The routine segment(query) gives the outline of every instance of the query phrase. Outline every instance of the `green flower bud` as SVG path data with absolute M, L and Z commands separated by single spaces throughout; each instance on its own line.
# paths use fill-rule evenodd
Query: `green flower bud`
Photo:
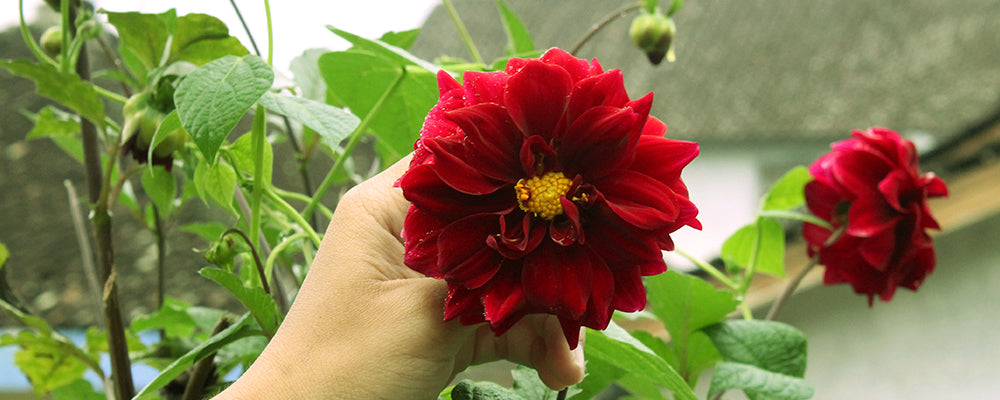
M 52 26 L 43 32 L 40 39 L 40 44 L 43 51 L 51 57 L 56 57 L 61 53 L 62 47 L 62 27 L 57 25 L 56 26 Z
M 632 23 L 629 33 L 632 40 L 638 48 L 645 52 L 648 58 L 652 64 L 657 65 L 661 62 L 666 55 L 671 52 L 671 46 L 673 37 L 676 32 L 676 27 L 671 18 L 660 13 L 650 14 L 646 13 L 635 18 Z

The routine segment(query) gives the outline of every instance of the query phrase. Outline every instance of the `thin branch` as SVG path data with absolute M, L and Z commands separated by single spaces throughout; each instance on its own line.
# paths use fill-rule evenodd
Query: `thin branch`
M 248 37 L 255 52 L 258 57 L 262 55 L 247 24 L 240 10 L 236 4 L 234 0 L 230 0 L 230 2 Z
M 253 259 L 263 288 L 266 293 L 270 295 L 271 291 L 265 273 L 263 264 L 254 244 L 246 233 L 239 229 L 235 228 L 230 228 L 225 231 L 222 236 L 224 237 L 234 233 L 243 238 L 245 242 L 250 248 Z
M 764 320 L 770 321 L 775 319 L 778 313 L 786 302 L 794 292 L 804 278 L 819 262 L 820 253 L 817 251 L 803 268 L 798 275 L 793 278 L 785 288 L 781 295 L 776 299 Z M 831 235 L 823 245 L 823 247 L 828 247 L 837 241 L 843 234 L 848 226 L 844 224 L 831 234 Z
M 97 319 L 103 325 L 101 293 L 101 289 L 97 277 L 97 270 L 93 260 L 93 255 L 86 229 L 84 219 L 79 209 L 77 193 L 70 180 L 66 179 L 64 183 L 69 199 L 70 212 L 74 225 L 75 232 L 81 252 L 81 256 L 84 273 L 94 298 L 97 312 Z
M 574 44 L 569 53 L 576 56 L 581 47 L 585 44 L 597 33 L 607 25 L 616 19 L 633 10 L 639 9 L 643 7 L 643 5 L 641 1 L 628 5 L 624 6 L 606 15 L 603 19 L 591 26 L 591 28 Z
M 182 396 L 180 400 L 197 400 L 203 398 L 205 386 L 214 371 L 214 358 L 216 353 L 214 352 L 202 359 L 195 365 L 189 380 Z M 228 316 L 224 316 L 219 319 L 211 335 L 213 337 L 229 327 L 233 323 Z
M 459 33 L 470 53 L 475 63 L 484 64 L 483 60 L 470 35 L 466 27 L 459 16 L 451 0 L 444 0 L 443 3 Z

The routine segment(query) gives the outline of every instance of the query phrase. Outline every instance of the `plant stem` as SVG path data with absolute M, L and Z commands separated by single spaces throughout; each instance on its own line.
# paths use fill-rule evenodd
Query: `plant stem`
M 768 217 L 794 220 L 809 223 L 823 227 L 832 231 L 832 226 L 826 221 L 812 215 L 792 211 L 780 210 L 761 210 L 758 215 L 762 217 Z
M 470 53 L 475 63 L 484 64 L 483 60 L 470 35 L 467 29 L 458 14 L 451 0 L 443 0 L 443 3 L 464 42 Z
M 23 40 L 36 58 L 41 62 L 49 64 L 58 67 L 58 63 L 50 57 L 39 47 L 38 43 L 34 40 L 24 16 L 23 9 L 23 0 L 19 0 L 19 19 L 20 31 Z
M 208 379 L 212 374 L 214 367 L 214 359 L 216 352 L 212 352 L 196 363 L 180 400 L 197 400 L 203 398 L 204 390 Z M 232 323 L 231 319 L 227 316 L 222 316 L 213 329 L 211 336 L 213 337 L 229 327 Z
M 820 253 L 816 252 L 802 269 L 785 288 L 781 295 L 774 302 L 765 319 L 770 321 L 775 319 L 778 313 L 786 302 L 794 292 L 804 278 L 819 262 Z M 848 226 L 844 224 L 832 233 L 831 235 L 823 245 L 823 247 L 828 247 L 837 241 L 843 234 Z
M 242 25 L 250 41 L 256 55 L 261 57 L 261 53 L 247 24 L 240 10 L 234 0 L 230 0 L 232 7 L 236 13 L 238 18 Z
M 406 76 L 406 69 L 401 67 L 400 74 L 390 86 L 375 103 L 353 132 L 349 135 L 348 142 L 345 146 L 343 152 L 329 171 L 314 194 L 311 200 L 300 214 L 306 218 L 311 215 L 328 189 L 334 184 L 336 171 L 343 165 L 344 161 L 348 158 L 370 123 L 381 110 L 386 100 L 393 95 Z
M 74 228 L 80 249 L 84 273 L 95 301 L 94 304 L 97 310 L 96 318 L 103 325 L 101 293 L 101 289 L 98 282 L 96 268 L 93 262 L 93 254 L 87 234 L 84 219 L 79 209 L 77 192 L 69 179 L 63 181 L 69 198 L 71 216 L 74 224 Z
M 611 22 L 629 12 L 643 7 L 642 1 L 637 1 L 639 2 L 624 6 L 606 15 L 603 19 L 591 26 L 591 27 L 573 46 L 569 52 L 572 55 L 576 56 L 581 47 L 585 44 L 598 32 Z
M 735 290 L 740 285 L 738 285 L 713 266 L 676 247 L 675 252 L 686 258 L 711 276 L 731 289 Z
M 257 238 L 260 231 L 261 199 L 263 198 L 265 187 L 265 183 L 263 177 L 263 156 L 264 152 L 263 148 L 266 140 L 266 126 L 265 111 L 262 105 L 258 105 L 254 116 L 252 130 L 252 151 L 254 159 L 254 172 L 253 187 L 251 195 L 250 237 Z
M 738 290 L 738 295 L 742 297 L 744 296 L 749 288 L 755 274 L 762 244 L 763 228 L 763 221 L 762 217 L 758 216 L 754 224 L 756 232 L 752 244 L 752 248 L 748 264 L 745 270 L 744 278 Z
M 567 396 L 568 390 L 568 388 L 563 388 L 565 389 L 560 390 L 557 395 L 557 400 L 565 400 Z
M 229 228 L 223 233 L 223 237 L 234 233 L 241 237 L 250 248 L 254 263 L 263 288 L 266 293 L 270 295 L 271 291 L 265 273 L 263 264 L 254 244 L 254 243 L 246 233 L 239 229 L 235 228 Z
M 102 297 L 105 323 L 108 330 L 108 341 L 115 395 L 120 400 L 132 398 L 135 393 L 130 362 L 118 294 L 112 239 L 112 227 L 107 200 L 111 173 L 117 151 L 113 150 L 109 156 L 107 176 L 102 179 L 100 147 L 96 126 L 86 118 L 81 118 L 81 129 L 90 202 L 93 206 L 91 221 L 104 288 Z M 76 72 L 84 82 L 90 80 L 89 59 L 84 45 L 76 66 Z M 70 8 L 69 29 L 75 33 L 75 7 Z M 63 1 L 63 5 L 73 2 Z
M 161 215 L 157 206 L 153 203 L 152 208 L 154 216 L 154 228 L 156 237 L 157 265 L 156 264 L 157 271 L 156 310 L 161 310 L 164 304 L 165 290 L 165 270 L 166 242 Z M 160 329 L 159 332 L 161 342 L 166 339 L 165 329 Z
M 284 213 L 293 219 L 313 242 L 315 246 L 319 247 L 321 239 L 309 223 L 291 206 L 271 190 L 267 190 L 266 193 L 267 197 Z

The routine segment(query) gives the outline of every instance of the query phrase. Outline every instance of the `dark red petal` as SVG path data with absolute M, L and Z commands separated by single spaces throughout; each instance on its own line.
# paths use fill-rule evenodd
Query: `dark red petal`
M 494 192 L 507 183 L 501 182 L 484 177 L 462 157 L 465 150 L 460 142 L 441 139 L 428 139 L 423 141 L 434 155 L 434 164 L 429 164 L 444 182 L 456 190 L 467 194 L 480 195 Z
M 519 162 L 519 153 L 524 137 L 516 128 L 504 108 L 491 102 L 463 108 L 449 112 L 447 116 L 459 126 L 467 136 L 469 153 L 466 158 L 469 165 L 487 177 L 503 181 L 514 182 L 521 177 L 521 170 Z
M 442 269 L 443 273 L 443 279 L 449 282 L 462 285 L 470 289 L 475 289 L 480 287 L 492 279 L 501 266 L 503 261 L 502 257 L 495 250 L 484 246 L 479 248 L 462 260 L 454 260 L 457 264 L 446 270 Z M 450 243 L 447 238 L 443 243 Z M 444 238 L 447 236 L 443 235 L 440 237 Z
M 463 324 L 470 325 L 476 323 L 484 322 L 484 311 L 481 302 L 481 298 L 477 291 L 469 290 L 461 286 L 448 284 L 448 295 L 445 300 L 444 315 L 444 320 L 449 320 L 458 317 Z
M 874 190 L 876 186 L 891 170 L 891 165 L 887 164 L 880 158 L 868 152 L 841 152 L 832 166 L 832 172 L 839 185 L 847 191 L 854 193 Z
M 499 225 L 495 215 L 481 214 L 467 217 L 452 223 L 442 230 L 438 239 L 438 269 L 444 277 L 453 277 L 458 283 L 465 285 L 465 280 L 476 280 L 479 285 L 472 284 L 468 287 L 476 287 L 480 285 L 479 279 L 490 279 L 499 267 L 499 261 L 489 264 L 487 255 L 477 253 L 483 250 L 493 253 L 495 252 L 486 246 L 486 238 L 499 232 Z M 476 274 L 489 275 L 488 277 L 476 276 Z
M 575 349 L 579 343 L 579 333 L 581 328 L 581 324 L 579 320 L 563 318 L 561 316 L 559 319 L 562 330 L 571 350 Z
M 495 334 L 500 335 L 518 320 L 524 313 L 526 302 L 523 288 L 512 267 L 510 271 L 501 271 L 482 296 L 482 302 L 485 312 L 485 320 L 490 322 Z
M 466 96 L 465 105 L 471 105 L 483 103 L 490 103 L 503 104 L 504 89 L 508 76 L 505 72 L 488 72 L 468 71 L 463 74 L 463 84 Z
M 546 225 L 535 222 L 531 215 L 517 209 L 500 217 L 500 234 L 487 237 L 487 245 L 498 252 L 504 257 L 510 259 L 518 259 L 535 250 L 545 237 Z
M 631 108 L 635 113 L 640 115 L 643 117 L 642 124 L 646 124 L 646 119 L 651 109 L 654 95 L 651 91 L 650 93 L 638 99 L 633 100 L 626 104 L 626 107 Z
M 401 235 L 404 240 L 405 247 L 404 256 L 404 264 L 418 272 L 431 277 L 440 278 L 441 274 L 437 262 L 438 253 L 437 240 L 446 223 L 434 217 L 411 206 L 404 221 L 404 228 Z
M 927 197 L 942 197 L 948 195 L 948 190 L 944 182 L 932 173 L 928 173 L 921 176 L 922 184 L 925 188 Z
M 451 91 L 456 90 L 461 90 L 462 86 L 446 71 L 442 69 L 438 71 L 437 75 L 436 75 L 439 88 L 439 97 L 444 98 L 448 96 Z
M 520 70 L 509 78 L 504 98 L 504 104 L 518 128 L 527 136 L 538 135 L 548 138 L 552 137 L 554 129 L 562 118 L 572 86 L 571 76 L 562 67 L 550 65 L 534 60 L 529 60 Z
M 683 168 L 691 162 L 699 153 L 699 145 L 693 142 L 673 140 L 655 136 L 644 136 L 639 138 L 634 160 L 630 168 L 665 183 L 669 183 L 679 179 Z
M 594 183 L 610 208 L 618 215 L 629 223 L 643 229 L 658 229 L 674 221 L 679 215 L 678 205 L 673 201 L 676 196 L 669 187 L 654 179 L 634 171 L 622 170 L 612 176 Z
M 561 163 L 566 173 L 571 176 L 580 174 L 590 181 L 612 174 L 632 161 L 635 147 L 641 134 L 640 122 L 641 116 L 628 109 L 604 106 L 589 109 L 573 122 L 567 132 L 568 136 L 561 138 L 558 151 Z
M 655 117 L 651 116 L 648 116 L 645 124 L 643 130 L 642 135 L 647 136 L 664 137 L 667 131 L 667 125 Z
M 600 65 L 596 65 L 596 71 L 588 61 L 574 57 L 570 53 L 558 48 L 551 48 L 542 55 L 539 60 L 548 64 L 557 65 L 567 71 L 572 76 L 574 83 L 590 76 L 595 75 L 600 73 Z
M 529 178 L 540 175 L 547 171 L 551 171 L 555 165 L 556 153 L 552 146 L 547 143 L 543 137 L 539 136 L 530 136 L 524 140 L 519 154 L 520 162 L 522 168 L 523 178 Z
M 563 196 L 560 200 L 564 210 L 565 219 L 555 220 L 551 223 L 549 230 L 550 238 L 556 243 L 563 246 L 567 246 L 573 244 L 585 244 L 585 235 L 580 220 L 580 215 L 579 210 L 575 203 Z
M 614 276 L 614 295 L 612 305 L 615 309 L 625 312 L 633 312 L 641 310 L 647 305 L 646 292 L 642 280 L 642 276 L 638 267 L 627 267 L 625 268 L 618 268 L 611 271 Z
M 855 200 L 852 204 L 848 212 L 848 228 L 846 233 L 852 236 L 863 237 L 870 237 L 892 228 L 901 219 L 900 215 L 889 207 L 885 200 L 881 198 L 873 196 L 865 196 Z
M 594 254 L 590 255 L 593 274 L 587 313 L 584 318 L 584 325 L 595 329 L 602 330 L 606 328 L 611 319 L 614 308 L 613 304 L 618 293 L 617 289 L 615 276 L 605 262 Z
M 910 177 L 904 170 L 895 170 L 890 173 L 878 184 L 878 188 L 887 203 L 898 212 L 905 212 L 908 205 L 899 203 L 907 194 L 915 189 L 913 180 Z
M 525 257 L 522 275 L 522 283 L 525 295 L 529 302 L 540 307 L 547 307 L 551 313 L 576 319 L 580 318 L 586 310 L 587 302 L 592 285 L 593 273 L 592 261 L 584 248 L 578 246 L 562 247 L 550 242 L 543 242 L 536 251 Z
M 605 207 L 599 205 L 590 209 L 588 213 L 589 220 L 586 227 L 587 245 L 613 268 L 620 264 L 626 264 L 630 265 L 657 262 L 662 262 L 662 253 L 659 248 L 658 239 L 648 232 L 637 228 L 627 223 Z
M 431 165 L 419 165 L 408 170 L 399 180 L 399 185 L 403 191 L 404 197 L 421 210 L 443 218 L 456 219 L 466 215 L 484 213 L 501 213 L 516 206 L 512 188 L 505 188 L 486 195 L 471 195 L 460 192 L 445 183 L 437 174 Z
M 624 86 L 621 71 L 617 70 L 611 70 L 601 75 L 590 77 L 578 82 L 570 96 L 565 118 L 571 122 L 575 120 L 586 111 L 591 108 L 601 106 L 608 106 L 622 108 L 630 101 Z
M 834 190 L 827 184 L 818 180 L 814 180 L 806 184 L 804 188 L 804 193 L 807 206 L 812 213 L 821 219 L 832 222 L 836 216 L 834 214 L 838 205 L 845 200 Z
M 884 233 L 864 238 L 864 240 L 860 241 L 858 250 L 863 259 L 873 268 L 878 270 L 884 271 L 891 266 L 889 264 L 892 259 L 896 250 L 896 235 L 892 232 L 884 232 Z

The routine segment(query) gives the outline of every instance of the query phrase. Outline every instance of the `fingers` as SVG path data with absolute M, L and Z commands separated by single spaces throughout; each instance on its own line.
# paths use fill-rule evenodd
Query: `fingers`
M 474 355 L 471 364 L 484 363 L 500 359 L 504 359 L 533 368 L 538 371 L 541 381 L 554 390 L 560 390 L 570 385 L 578 383 L 584 378 L 583 349 L 582 344 L 574 350 L 570 350 L 558 320 L 554 315 L 527 315 L 500 337 L 495 336 L 487 325 L 483 325 L 476 331 Z
M 380 228 L 397 236 L 401 232 L 406 212 L 409 207 L 409 202 L 404 198 L 400 189 L 395 187 L 395 183 L 405 172 L 408 168 L 412 155 L 408 155 L 377 175 L 351 189 L 341 200 L 337 207 L 338 212 L 343 208 L 345 212 L 366 214 L 374 217 Z

